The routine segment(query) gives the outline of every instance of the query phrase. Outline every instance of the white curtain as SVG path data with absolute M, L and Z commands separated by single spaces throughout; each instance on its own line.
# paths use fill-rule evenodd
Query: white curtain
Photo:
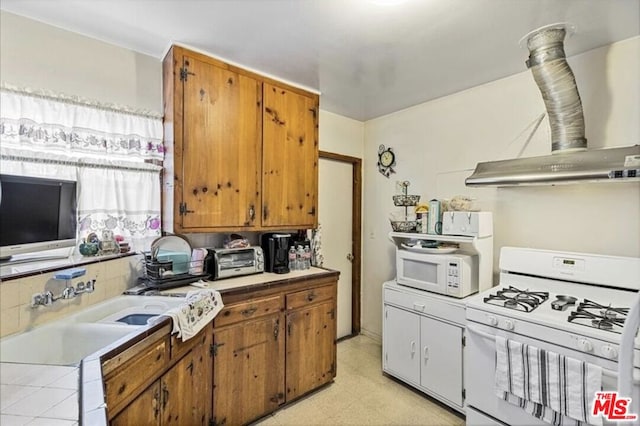
M 82 239 L 94 231 L 100 239 L 103 230 L 111 230 L 116 235 L 121 235 L 130 241 L 135 249 L 144 250 L 160 233 L 161 220 L 160 215 L 161 206 L 160 193 L 160 166 L 138 164 L 135 169 L 123 167 L 115 168 L 92 162 L 80 162 L 78 169 L 78 223 L 79 235 Z
M 38 150 L 44 152 L 71 153 L 75 155 L 88 154 L 126 159 L 136 158 L 144 160 L 149 159 L 162 160 L 164 151 L 162 143 L 162 122 L 159 117 L 139 112 L 131 112 L 127 109 L 62 95 L 54 95 L 41 91 L 8 88 L 5 83 L 0 89 L 0 137 L 4 147 Z
M 72 97 L 27 90 L 7 89 L 5 84 L 0 89 L 0 173 L 7 174 L 47 177 L 77 181 L 78 241 L 94 231 L 100 239 L 103 230 L 110 230 L 128 240 L 134 249 L 145 250 L 153 239 L 160 235 L 161 218 L 160 181 L 161 166 L 145 163 L 144 160 L 163 158 L 161 117 L 132 111 L 127 108 L 101 104 Z

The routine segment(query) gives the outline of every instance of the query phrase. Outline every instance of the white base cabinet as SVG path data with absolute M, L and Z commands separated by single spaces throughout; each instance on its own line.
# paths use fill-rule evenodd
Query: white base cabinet
M 398 285 L 394 282 L 387 282 L 383 288 L 383 371 L 405 382 L 419 390 L 459 411 L 464 413 L 463 364 L 464 322 L 464 304 L 459 300 L 433 294 Z

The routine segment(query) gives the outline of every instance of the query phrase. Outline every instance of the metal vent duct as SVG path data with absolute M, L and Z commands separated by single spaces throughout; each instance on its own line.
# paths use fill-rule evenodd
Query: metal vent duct
M 543 97 L 551 129 L 551 150 L 554 155 L 479 163 L 471 176 L 466 179 L 466 186 L 504 186 L 549 184 L 604 180 L 640 180 L 640 145 L 626 147 L 592 150 L 587 151 L 587 144 L 582 104 L 577 88 L 574 75 L 566 60 L 564 49 L 564 41 L 568 28 L 563 24 L 554 24 L 534 31 L 525 37 L 530 54 L 526 64 L 530 69 Z

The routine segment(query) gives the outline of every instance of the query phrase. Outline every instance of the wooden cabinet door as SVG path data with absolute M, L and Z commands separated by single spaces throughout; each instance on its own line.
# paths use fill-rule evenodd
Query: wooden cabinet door
M 284 326 L 280 313 L 252 321 L 241 322 L 220 330 L 214 330 L 214 424 L 236 425 L 245 424 L 275 410 L 284 400 Z
M 184 357 L 162 376 L 161 381 L 161 409 L 162 425 L 200 424 L 198 423 L 192 423 L 193 419 L 195 400 L 194 383 L 198 380 L 202 380 L 205 378 L 194 377 L 194 371 L 195 367 L 192 352 L 188 352 L 190 353 Z
M 332 380 L 335 376 L 336 333 L 335 302 L 331 301 L 287 312 L 286 374 L 286 389 L 288 402 Z
M 208 228 L 252 227 L 260 222 L 256 219 L 260 206 L 261 130 L 262 126 L 261 85 L 257 80 L 184 54 L 183 63 L 185 79 L 183 83 L 183 133 L 181 155 L 182 170 L 176 181 L 176 196 L 181 197 L 184 207 L 183 212 L 174 212 L 180 215 L 182 228 L 194 231 L 204 231 Z
M 262 226 L 267 227 L 285 226 L 310 228 L 317 227 L 317 193 L 318 163 L 317 116 L 318 112 L 317 97 L 307 96 L 264 82 L 263 87 L 263 142 L 262 187 L 263 194 L 262 207 Z
M 111 426 L 149 425 L 160 425 L 161 418 L 160 417 L 161 404 L 160 400 L 161 396 L 160 391 L 160 381 L 157 381 L 141 394 L 132 401 L 131 403 L 109 422 Z
M 463 405 L 462 390 L 462 372 L 463 368 L 462 353 L 462 328 L 434 319 L 426 317 L 420 317 L 421 349 L 421 377 L 420 384 L 459 406 Z
M 383 332 L 383 364 L 384 370 L 413 384 L 420 385 L 420 359 L 421 355 L 420 334 L 420 316 L 410 312 L 388 305 L 384 305 Z
M 162 425 L 207 425 L 211 418 L 212 396 L 212 361 L 210 353 L 210 347 L 212 340 L 212 332 L 207 328 L 191 339 L 187 345 L 194 344 L 184 356 L 177 350 L 177 356 L 183 357 L 161 377 Z

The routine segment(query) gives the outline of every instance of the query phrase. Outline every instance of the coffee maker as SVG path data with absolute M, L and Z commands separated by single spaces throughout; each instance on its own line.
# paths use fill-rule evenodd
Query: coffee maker
M 265 271 L 280 274 L 284 274 L 289 272 L 288 261 L 288 252 L 291 238 L 291 234 L 279 233 L 268 233 L 261 236 L 261 246 L 264 252 L 265 266 Z

